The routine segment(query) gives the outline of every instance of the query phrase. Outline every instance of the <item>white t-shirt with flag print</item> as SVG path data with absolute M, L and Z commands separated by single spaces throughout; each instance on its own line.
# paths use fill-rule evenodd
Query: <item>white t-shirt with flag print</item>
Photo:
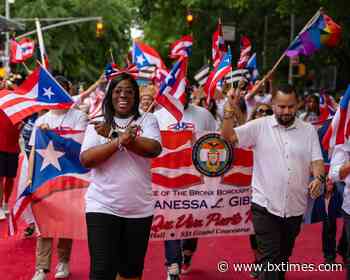
M 103 213 L 128 218 L 142 218 L 152 216 L 154 211 L 154 206 L 151 183 L 151 159 L 142 157 L 130 151 L 124 149 L 119 150 L 103 163 L 96 167 L 91 169 L 91 182 L 86 195 L 86 212 Z M 160 144 L 160 133 L 157 120 L 152 113 L 148 113 L 141 125 L 141 132 L 140 136 L 158 141 Z M 99 145 L 107 143 L 107 139 L 97 134 L 93 125 L 89 125 L 87 129 L 82 147 L 82 152 Z M 122 127 L 127 125 L 130 119 L 125 119 L 115 118 L 116 123 Z M 131 123 L 139 124 L 141 117 L 137 120 Z
M 161 130 L 171 130 L 176 131 L 181 130 L 204 131 L 215 131 L 217 126 L 214 118 L 208 110 L 204 108 L 191 104 L 189 104 L 188 108 L 184 110 L 184 114 L 182 120 L 178 123 L 177 121 L 166 109 L 162 108 L 154 113 L 158 121 Z

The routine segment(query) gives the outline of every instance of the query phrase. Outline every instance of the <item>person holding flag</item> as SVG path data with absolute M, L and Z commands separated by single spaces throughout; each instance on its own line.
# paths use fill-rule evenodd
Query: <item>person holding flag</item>
M 88 126 L 82 147 L 80 159 L 83 166 L 91 169 L 90 185 L 86 194 L 86 217 L 90 258 L 90 280 L 141 279 L 143 273 L 144 263 L 153 218 L 154 206 L 151 184 L 151 164 L 150 159 L 156 157 L 161 153 L 160 134 L 159 128 L 156 118 L 150 113 L 146 113 L 140 116 L 139 109 L 139 87 L 134 78 L 126 72 L 122 72 L 111 81 L 105 98 L 103 102 L 103 116 Z
M 39 128 L 43 130 L 57 130 L 58 132 L 62 132 L 72 130 L 85 131 L 88 122 L 86 114 L 85 114 L 79 110 L 73 109 L 67 109 L 65 110 L 51 110 L 37 119 L 35 123 L 35 129 L 33 130 L 29 144 L 32 148 L 29 161 L 29 177 L 33 173 L 35 149 L 36 130 Z M 53 238 L 47 237 L 40 237 L 37 239 L 36 258 L 36 271 L 32 279 L 33 280 L 43 280 L 47 279 L 47 275 L 50 270 L 52 250 Z M 72 246 L 72 239 L 59 238 L 58 243 L 58 256 L 59 262 L 56 268 L 55 277 L 57 279 L 65 278 L 69 276 L 70 272 L 69 268 L 69 264 Z M 56 80 L 66 92 L 70 93 L 70 83 L 64 76 L 55 76 Z M 51 163 L 44 165 L 45 161 L 40 169 L 43 170 Z M 29 178 L 29 185 L 33 184 Z
M 298 98 L 296 92 L 292 86 L 286 85 L 278 88 L 272 96 L 273 110 L 273 115 L 260 118 L 233 129 L 233 118 L 238 97 L 230 94 L 225 109 L 222 134 L 227 140 L 242 147 L 251 147 L 254 152 L 254 162 L 252 182 L 252 218 L 259 250 L 261 255 L 258 261 L 263 267 L 259 280 L 285 280 L 285 271 L 269 270 L 265 268 L 287 263 L 292 253 L 295 241 L 299 233 L 303 217 L 307 207 L 308 195 L 313 199 L 317 198 L 320 194 L 322 185 L 325 181 L 324 170 L 324 165 L 317 133 L 313 126 L 300 120 L 296 116 Z M 310 168 L 314 178 L 309 184 Z

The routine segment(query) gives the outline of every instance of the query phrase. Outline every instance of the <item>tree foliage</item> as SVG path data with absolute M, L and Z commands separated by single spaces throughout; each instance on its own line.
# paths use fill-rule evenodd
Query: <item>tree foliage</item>
M 104 30 L 103 36 L 100 39 L 96 38 L 96 22 L 87 22 L 60 27 L 46 31 L 43 33 L 46 50 L 49 58 L 49 62 L 54 72 L 58 72 L 76 81 L 82 80 L 89 81 L 95 80 L 101 73 L 105 64 L 110 60 L 110 54 L 109 49 L 112 48 L 116 60 L 120 62 L 125 56 L 130 45 L 130 28 L 132 21 L 132 14 L 133 8 L 129 5 L 131 1 L 101 0 L 62 0 L 58 1 L 40 0 L 16 0 L 15 4 L 11 5 L 11 18 L 51 18 L 84 17 L 100 16 L 103 18 Z M 35 29 L 35 22 L 30 22 L 26 21 L 26 31 Z M 53 23 L 44 21 L 40 24 L 43 26 Z M 34 67 L 34 59 L 30 67 Z M 32 38 L 37 38 L 33 34 Z
M 295 13 L 295 36 L 322 5 L 328 13 L 343 29 L 343 39 L 338 47 L 331 49 L 323 49 L 311 57 L 302 59 L 308 69 L 314 69 L 316 74 L 329 65 L 336 65 L 338 70 L 338 87 L 344 87 L 350 75 L 350 58 L 349 5 L 347 0 L 310 0 L 306 1 L 290 0 L 157 0 L 133 0 L 138 9 L 138 20 L 145 32 L 145 40 L 159 50 L 164 58 L 168 56 L 168 44 L 186 33 L 192 33 L 195 41 L 193 53 L 190 63 L 190 76 L 203 65 L 206 60 L 210 59 L 211 51 L 211 37 L 219 17 L 223 20 L 224 25 L 234 25 L 236 29 L 236 40 L 230 43 L 233 53 L 234 60 L 238 60 L 239 54 L 239 37 L 247 34 L 252 40 L 254 49 L 257 53 L 258 61 L 261 67 L 264 39 L 264 24 L 266 15 L 268 20 L 268 31 L 266 35 L 266 62 L 264 72 L 270 69 L 290 43 L 290 14 Z M 279 79 L 286 79 L 288 71 L 288 61 L 286 58 L 279 68 L 278 75 Z M 194 21 L 191 29 L 186 23 L 186 14 L 189 9 L 194 15 Z

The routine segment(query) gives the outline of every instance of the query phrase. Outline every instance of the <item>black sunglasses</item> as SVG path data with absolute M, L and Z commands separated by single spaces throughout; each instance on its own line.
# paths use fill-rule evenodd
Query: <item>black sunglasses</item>
M 273 110 L 271 109 L 265 109 L 267 110 L 263 109 L 259 109 L 258 111 L 257 109 L 257 113 L 261 114 L 264 113 L 267 115 L 273 115 Z

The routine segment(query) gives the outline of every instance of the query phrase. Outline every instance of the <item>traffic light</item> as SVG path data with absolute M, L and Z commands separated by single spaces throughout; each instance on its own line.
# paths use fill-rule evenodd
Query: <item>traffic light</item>
M 193 13 L 192 15 L 191 11 L 188 11 L 187 13 L 186 20 L 188 25 L 191 26 L 193 22 L 194 18 Z
M 302 77 L 306 75 L 306 68 L 305 64 L 301 63 L 299 65 L 298 74 L 301 78 Z
M 98 21 L 96 24 L 96 36 L 97 38 L 101 38 L 103 34 L 104 29 L 104 25 L 102 21 Z

